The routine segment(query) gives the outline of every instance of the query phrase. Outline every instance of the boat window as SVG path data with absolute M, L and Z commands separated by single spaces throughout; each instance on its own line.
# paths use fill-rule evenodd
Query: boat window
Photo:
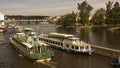
M 75 49 L 79 49 L 78 46 L 75 46 Z
M 69 46 L 67 43 L 66 47 L 68 48 Z
M 86 49 L 89 49 L 88 45 L 87 47 L 86 45 Z
M 74 49 L 74 46 L 72 44 L 71 48 Z
M 60 42 L 58 42 L 58 45 L 60 45 Z
M 61 43 L 61 46 L 63 46 L 63 43 Z
M 84 49 L 83 45 L 81 48 L 80 46 L 80 49 Z
M 57 42 L 54 43 L 57 44 Z

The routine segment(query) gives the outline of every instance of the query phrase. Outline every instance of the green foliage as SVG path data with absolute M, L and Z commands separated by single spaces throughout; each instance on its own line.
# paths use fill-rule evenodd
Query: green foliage
M 71 14 L 68 14 L 61 16 L 60 20 L 59 18 L 56 24 L 60 25 L 64 28 L 68 27 L 69 26 L 75 25 L 76 21 L 76 15 L 73 11 Z
M 91 20 L 91 23 L 94 25 L 105 25 L 103 24 L 111 25 L 115 25 L 120 24 L 120 7 L 119 2 L 116 2 L 113 6 L 113 2 L 109 1 L 110 2 L 106 3 L 106 11 L 103 9 L 102 8 L 97 10 L 94 14 Z
M 113 2 L 109 1 L 110 2 L 106 3 L 106 24 L 110 24 L 113 23 L 109 20 L 111 20 L 110 15 L 112 7 Z
M 78 7 L 77 7 L 80 12 L 79 13 L 81 20 L 81 24 L 83 24 L 84 25 L 89 23 L 89 21 L 90 11 L 94 8 L 88 4 L 87 3 L 85 0 L 84 3 L 83 1 L 80 5 L 78 2 Z
M 106 24 L 110 25 L 111 24 L 115 25 L 120 24 L 120 7 L 119 2 L 117 2 L 113 5 L 115 6 L 112 6 L 112 2 L 109 1 L 106 5 L 107 10 L 106 11 Z
M 110 20 L 109 20 L 112 24 L 117 25 L 115 24 L 120 24 L 120 6 L 118 2 L 117 1 L 114 5 L 114 6 L 111 10 L 110 14 L 109 18 L 110 16 Z
M 98 9 L 94 14 L 91 20 L 91 24 L 96 25 L 101 25 L 105 24 L 105 9 L 101 8 L 102 9 Z

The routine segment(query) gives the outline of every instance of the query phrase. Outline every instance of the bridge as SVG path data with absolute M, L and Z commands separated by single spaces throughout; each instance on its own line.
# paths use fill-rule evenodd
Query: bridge
M 38 22 L 46 22 L 48 20 L 42 19 L 8 19 L 4 21 L 7 22 L 13 23 L 11 22 L 15 23 L 13 22 L 19 22 L 23 23 L 26 22 L 24 23 L 28 22 L 26 23 Z

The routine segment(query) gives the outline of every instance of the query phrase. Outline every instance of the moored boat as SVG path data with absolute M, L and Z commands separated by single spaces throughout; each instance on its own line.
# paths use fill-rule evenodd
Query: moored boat
M 7 31 L 7 26 L 3 23 L 5 22 L 1 22 L 0 25 L 0 33 L 3 33 Z
M 0 33 L 3 33 L 7 31 L 7 26 L 4 21 L 5 20 L 4 16 L 5 15 L 0 13 Z
M 91 46 L 83 41 L 79 40 L 79 38 L 78 38 L 73 35 L 69 34 L 55 33 L 51 33 L 47 35 L 46 34 L 42 34 L 39 36 L 40 40 L 41 40 L 54 47 L 57 48 L 70 52 L 76 53 L 79 54 L 90 54 L 88 55 L 92 54 L 93 50 L 92 51 Z
M 53 56 L 54 58 L 54 53 L 51 49 L 49 45 L 48 45 L 43 42 L 39 41 L 40 40 L 35 37 L 36 35 L 36 33 L 34 32 L 30 32 L 31 30 L 30 31 L 28 27 L 27 29 L 24 29 L 29 31 L 25 32 L 17 33 L 11 37 L 10 38 L 10 42 L 11 42 L 13 47 L 24 56 L 28 58 L 29 60 L 37 62 L 48 61 L 52 60 Z
M 23 26 L 15 25 L 14 28 L 14 32 L 19 33 L 17 32 L 22 32 L 23 28 Z
M 119 58 L 116 58 L 112 59 L 112 63 L 111 61 L 112 66 L 116 68 L 120 68 L 120 55 Z

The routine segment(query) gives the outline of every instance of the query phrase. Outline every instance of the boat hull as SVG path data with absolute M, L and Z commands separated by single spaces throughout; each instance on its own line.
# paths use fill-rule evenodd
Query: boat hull
M 86 55 L 84 54 L 89 55 L 91 55 L 93 51 L 92 50 L 88 51 L 90 50 L 86 51 L 81 51 L 83 50 L 79 51 L 68 48 L 66 48 L 56 45 L 57 44 L 46 43 L 52 46 L 51 47 L 55 48 L 56 49 L 62 50 L 63 51 L 72 53 L 77 54 L 81 54 Z

